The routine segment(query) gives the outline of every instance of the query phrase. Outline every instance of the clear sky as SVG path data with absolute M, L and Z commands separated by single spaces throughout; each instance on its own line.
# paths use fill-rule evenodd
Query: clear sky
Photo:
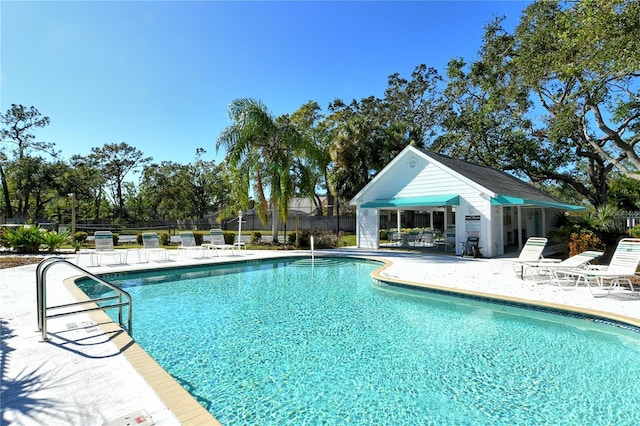
M 33 106 L 52 120 L 49 126 L 36 132 L 37 140 L 54 142 L 64 158 L 89 154 L 91 148 L 124 141 L 158 162 L 168 160 L 183 163 L 193 162 L 198 147 L 208 150 L 203 159 L 221 161 L 224 152 L 216 153 L 214 145 L 222 129 L 230 124 L 226 108 L 234 98 L 249 97 L 263 101 L 275 116 L 292 112 L 311 99 L 325 109 L 336 97 L 348 102 L 370 96 L 382 97 L 390 74 L 397 72 L 407 79 L 419 63 L 436 68 L 444 76 L 446 64 L 452 57 L 474 60 L 481 45 L 484 26 L 495 17 L 506 16 L 509 30 L 515 26 L 528 2 L 516 1 L 309 2 L 189 1 L 1 1 L 0 110 L 5 113 L 12 103 Z

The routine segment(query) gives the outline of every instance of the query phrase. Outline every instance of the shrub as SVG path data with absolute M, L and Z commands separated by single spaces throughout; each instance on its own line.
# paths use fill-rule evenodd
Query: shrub
M 629 232 L 630 236 L 636 238 L 640 238 L 640 224 L 637 225 L 629 230 Z
M 380 229 L 380 241 L 387 240 L 388 240 L 388 231 L 386 229 L 382 229 L 381 231 Z
M 43 240 L 42 233 L 47 231 L 42 230 L 36 226 L 23 226 L 15 228 L 5 228 L 2 232 L 2 237 L 3 245 L 13 248 L 16 252 L 21 254 L 30 253 L 35 253 L 39 252 L 40 245 L 43 244 Z
M 310 239 L 311 233 L 307 230 L 303 231 L 292 232 L 288 236 L 288 244 L 292 245 L 299 248 L 310 248 Z
M 593 232 L 589 231 L 584 231 L 580 233 L 574 233 L 570 235 L 570 242 L 568 243 L 569 249 L 569 256 L 573 256 L 585 251 L 590 250 L 602 250 L 603 245 L 601 241 Z
M 201 232 L 195 231 L 197 232 L 193 232 L 195 242 L 198 246 L 202 244 L 203 242 L 203 233 Z
M 295 247 L 302 248 L 310 248 L 311 242 L 311 236 L 313 236 L 315 249 L 320 249 L 335 248 L 338 246 L 339 240 L 337 236 L 332 232 L 320 230 L 311 231 L 300 231 L 289 234 L 288 239 L 289 244 L 294 245 L 296 244 L 296 234 L 298 238 L 298 243 Z
M 261 242 L 262 235 L 261 232 L 257 231 L 253 231 L 251 234 L 251 238 L 250 240 L 251 244 L 260 244 Z
M 73 236 L 73 241 L 79 243 L 80 245 L 85 243 L 88 237 L 88 233 L 83 231 L 77 231 Z
M 49 253 L 53 253 L 54 251 L 58 249 L 69 240 L 69 233 L 65 231 L 59 234 L 54 231 L 46 231 L 41 233 L 41 237 L 42 245 L 46 248 Z
M 233 244 L 235 241 L 235 233 L 231 232 L 223 232 L 223 233 L 225 244 Z
M 12 249 L 19 253 L 37 253 L 42 242 L 39 228 L 34 226 L 22 226 L 15 228 L 7 228 L 2 230 L 2 237 L 3 245 Z
M 159 236 L 159 240 L 160 244 L 166 246 L 170 244 L 171 239 L 170 235 L 166 232 L 162 232 Z

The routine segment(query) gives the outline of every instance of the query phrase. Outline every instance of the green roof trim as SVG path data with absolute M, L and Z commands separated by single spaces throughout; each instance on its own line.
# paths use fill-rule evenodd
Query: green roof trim
M 360 205 L 361 208 L 397 208 L 418 207 L 433 206 L 456 205 L 460 205 L 459 195 L 436 195 L 432 196 L 415 197 L 382 199 L 377 199 Z
M 545 207 L 561 209 L 573 211 L 585 210 L 585 207 L 562 203 L 546 201 L 527 199 L 522 198 L 503 195 L 498 195 L 497 197 L 491 198 L 491 205 L 532 205 L 541 207 Z

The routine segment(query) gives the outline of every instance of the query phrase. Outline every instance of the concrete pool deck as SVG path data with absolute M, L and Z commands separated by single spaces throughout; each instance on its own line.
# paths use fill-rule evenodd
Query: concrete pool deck
M 214 419 L 124 333 L 115 326 L 100 312 L 77 314 L 50 320 L 48 326 L 50 340 L 45 342 L 37 328 L 35 277 L 36 264 L 0 270 L 0 324 L 2 328 L 1 398 L 2 424 L 31 425 L 123 425 L 127 424 L 186 425 L 207 425 L 216 424 Z M 389 263 L 375 275 L 377 279 L 428 285 L 450 290 L 584 312 L 640 326 L 640 301 L 638 288 L 634 294 L 627 290 L 616 290 L 606 297 L 593 297 L 586 287 L 562 289 L 553 284 L 540 284 L 517 278 L 508 258 L 488 259 L 471 259 L 452 256 L 390 250 L 339 249 L 325 252 L 317 251 L 316 255 L 345 255 L 379 259 Z M 172 250 L 169 261 L 122 265 L 110 265 L 85 268 L 93 274 L 225 262 L 300 256 L 309 256 L 309 252 L 289 251 L 242 251 L 240 256 L 223 255 L 204 258 L 183 258 L 181 253 Z M 77 293 L 69 283 L 70 278 L 80 275 L 78 271 L 58 263 L 47 273 L 47 294 L 49 307 L 76 301 Z

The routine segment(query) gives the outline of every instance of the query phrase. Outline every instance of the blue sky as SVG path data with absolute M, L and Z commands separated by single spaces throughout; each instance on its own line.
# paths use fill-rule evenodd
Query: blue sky
M 514 1 L 313 2 L 127 1 L 1 1 L 0 111 L 6 112 L 12 103 L 34 106 L 51 119 L 51 125 L 36 132 L 37 139 L 56 143 L 64 158 L 88 154 L 91 148 L 124 141 L 157 161 L 193 162 L 197 147 L 207 149 L 204 159 L 222 160 L 224 153 L 215 151 L 215 143 L 222 129 L 230 124 L 226 108 L 234 98 L 251 97 L 263 101 L 275 116 L 292 112 L 311 99 L 324 108 L 337 97 L 347 102 L 373 95 L 382 97 L 390 74 L 397 72 L 406 79 L 421 62 L 444 74 L 447 61 L 457 56 L 473 61 L 481 45 L 484 26 L 495 17 L 506 15 L 506 28 L 515 26 L 528 2 Z

